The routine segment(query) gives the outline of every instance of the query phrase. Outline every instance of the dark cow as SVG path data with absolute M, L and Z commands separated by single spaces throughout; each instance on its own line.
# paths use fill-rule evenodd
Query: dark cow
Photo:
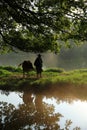
M 28 75 L 28 72 L 34 70 L 33 66 L 31 62 L 32 61 L 27 60 L 29 61 L 26 60 L 24 61 L 20 64 L 18 65 L 21 66 L 22 66 L 23 72 L 23 77 L 27 76 L 26 75 L 26 72 Z

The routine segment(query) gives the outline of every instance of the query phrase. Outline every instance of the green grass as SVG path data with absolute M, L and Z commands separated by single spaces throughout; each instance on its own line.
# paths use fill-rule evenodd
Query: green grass
M 17 68 L 9 66 L 3 67 L 1 65 L 0 70 L 0 89 L 4 89 L 9 90 L 7 89 L 13 90 L 20 89 L 22 90 L 24 88 L 29 88 L 31 86 L 47 86 L 54 85 L 54 84 L 58 85 L 63 84 L 61 85 L 67 84 L 71 84 L 80 85 L 85 84 L 83 85 L 87 84 L 87 69 L 82 69 L 70 71 L 64 71 L 63 69 L 59 68 L 51 68 L 43 71 L 42 76 L 42 78 L 38 79 L 36 77 L 36 72 L 34 71 L 30 72 L 29 77 L 25 78 L 23 78 L 22 74 L 22 70 L 21 68 Z

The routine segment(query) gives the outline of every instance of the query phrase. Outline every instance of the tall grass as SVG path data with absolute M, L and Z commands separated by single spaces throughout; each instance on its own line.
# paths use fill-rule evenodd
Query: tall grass
M 27 87 L 32 86 L 42 86 L 58 84 L 63 84 L 63 85 L 68 83 L 69 84 L 87 84 L 87 69 L 82 69 L 70 71 L 64 71 L 63 69 L 59 68 L 50 68 L 42 72 L 42 78 L 38 79 L 36 77 L 36 72 L 34 71 L 30 72 L 29 77 L 25 78 L 23 78 L 22 70 L 23 69 L 9 66 L 2 67 L 1 65 L 0 70 L 0 88 L 3 88 L 3 86 L 6 86 L 5 89 L 8 85 L 11 88 L 21 88 L 22 85 L 22 87 L 29 86 Z

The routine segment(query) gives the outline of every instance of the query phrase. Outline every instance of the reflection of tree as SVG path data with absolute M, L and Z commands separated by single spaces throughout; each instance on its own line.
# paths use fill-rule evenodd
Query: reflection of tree
M 60 84 L 60 86 L 55 85 L 55 86 L 50 87 L 49 91 L 48 91 L 46 87 L 46 89 L 45 93 L 43 93 L 47 98 L 51 98 L 54 97 L 56 99 L 58 104 L 61 102 L 68 102 L 69 104 L 76 100 L 87 101 L 87 86 L 85 85 L 80 85 L 82 86 L 78 85 L 70 85 L 72 84 L 68 85 L 66 83 L 66 85 L 63 83 L 64 84 Z M 46 93 L 47 90 L 48 92 Z
M 35 92 L 34 91 L 35 95 L 32 95 L 32 91 L 26 91 L 25 93 L 24 91 L 23 98 L 24 104 L 20 105 L 18 109 L 15 108 L 12 104 L 8 104 L 4 102 L 1 102 L 0 105 L 0 129 L 3 130 L 25 130 L 23 129 L 31 130 L 33 129 L 38 130 L 42 129 L 47 130 L 57 130 L 61 129 L 58 122 L 59 122 L 60 118 L 62 115 L 59 113 L 54 113 L 54 106 L 52 105 L 47 104 L 43 102 L 44 92 L 45 92 L 46 96 L 48 97 L 52 96 L 46 93 L 46 92 L 47 91 L 41 92 Z M 62 96 L 64 96 L 63 90 L 61 90 L 62 95 L 63 94 L 61 97 L 59 94 L 60 91 L 56 91 L 55 93 L 51 93 L 56 96 L 56 100 L 59 95 L 60 99 L 60 100 L 65 97 Z M 66 121 L 64 130 L 69 130 L 70 124 L 71 126 L 72 121 L 70 120 L 71 121 Z M 77 127 L 73 130 L 78 130 L 81 129 Z
M 9 91 L 1 91 L 0 89 L 1 94 L 5 94 L 7 97 L 9 95 Z
M 38 111 L 37 108 L 33 102 L 32 103 L 24 104 L 20 105 L 19 109 L 15 109 L 15 107 L 13 105 L 9 104 L 9 105 L 5 103 L 2 102 L 1 105 L 2 107 L 3 105 L 2 110 L 0 114 L 0 125 L 1 129 L 6 130 L 16 130 L 20 129 L 23 130 L 26 126 L 28 130 L 29 129 L 32 129 L 33 126 L 35 130 L 36 129 L 42 129 L 40 128 L 49 129 L 47 130 L 52 129 L 59 129 L 58 121 L 61 116 L 61 114 L 53 114 L 54 109 L 53 106 L 50 105 L 50 106 L 46 104 L 42 104 L 44 105 L 43 110 L 44 111 Z M 2 119 L 4 119 L 4 123 L 3 124 Z
M 70 120 L 66 120 L 65 127 L 66 128 L 62 130 L 70 130 L 70 126 L 72 123 L 72 121 Z M 80 127 L 76 127 L 72 130 L 81 130 Z

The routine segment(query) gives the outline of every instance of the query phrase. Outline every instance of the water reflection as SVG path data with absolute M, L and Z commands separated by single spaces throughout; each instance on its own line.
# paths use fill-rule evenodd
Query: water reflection
M 0 102 L 8 102 L 6 103 L 14 105 L 17 109 L 19 106 L 19 104 L 23 104 L 23 99 L 22 101 L 23 93 L 19 92 L 14 92 L 4 91 L 0 91 Z
M 31 90 L 22 92 L 9 92 L 1 91 L 0 94 L 0 129 L 3 130 L 62 130 L 68 130 L 70 129 L 75 130 L 79 130 L 81 127 L 81 130 L 86 130 L 87 128 L 87 116 L 86 112 L 87 108 L 87 96 L 86 92 L 87 90 L 86 86 L 82 87 L 74 86 L 62 86 L 58 87 L 56 86 L 52 86 L 54 87 L 45 88 L 45 87 L 42 89 L 38 87 L 32 88 Z M 10 99 L 11 98 L 10 102 L 6 99 Z

